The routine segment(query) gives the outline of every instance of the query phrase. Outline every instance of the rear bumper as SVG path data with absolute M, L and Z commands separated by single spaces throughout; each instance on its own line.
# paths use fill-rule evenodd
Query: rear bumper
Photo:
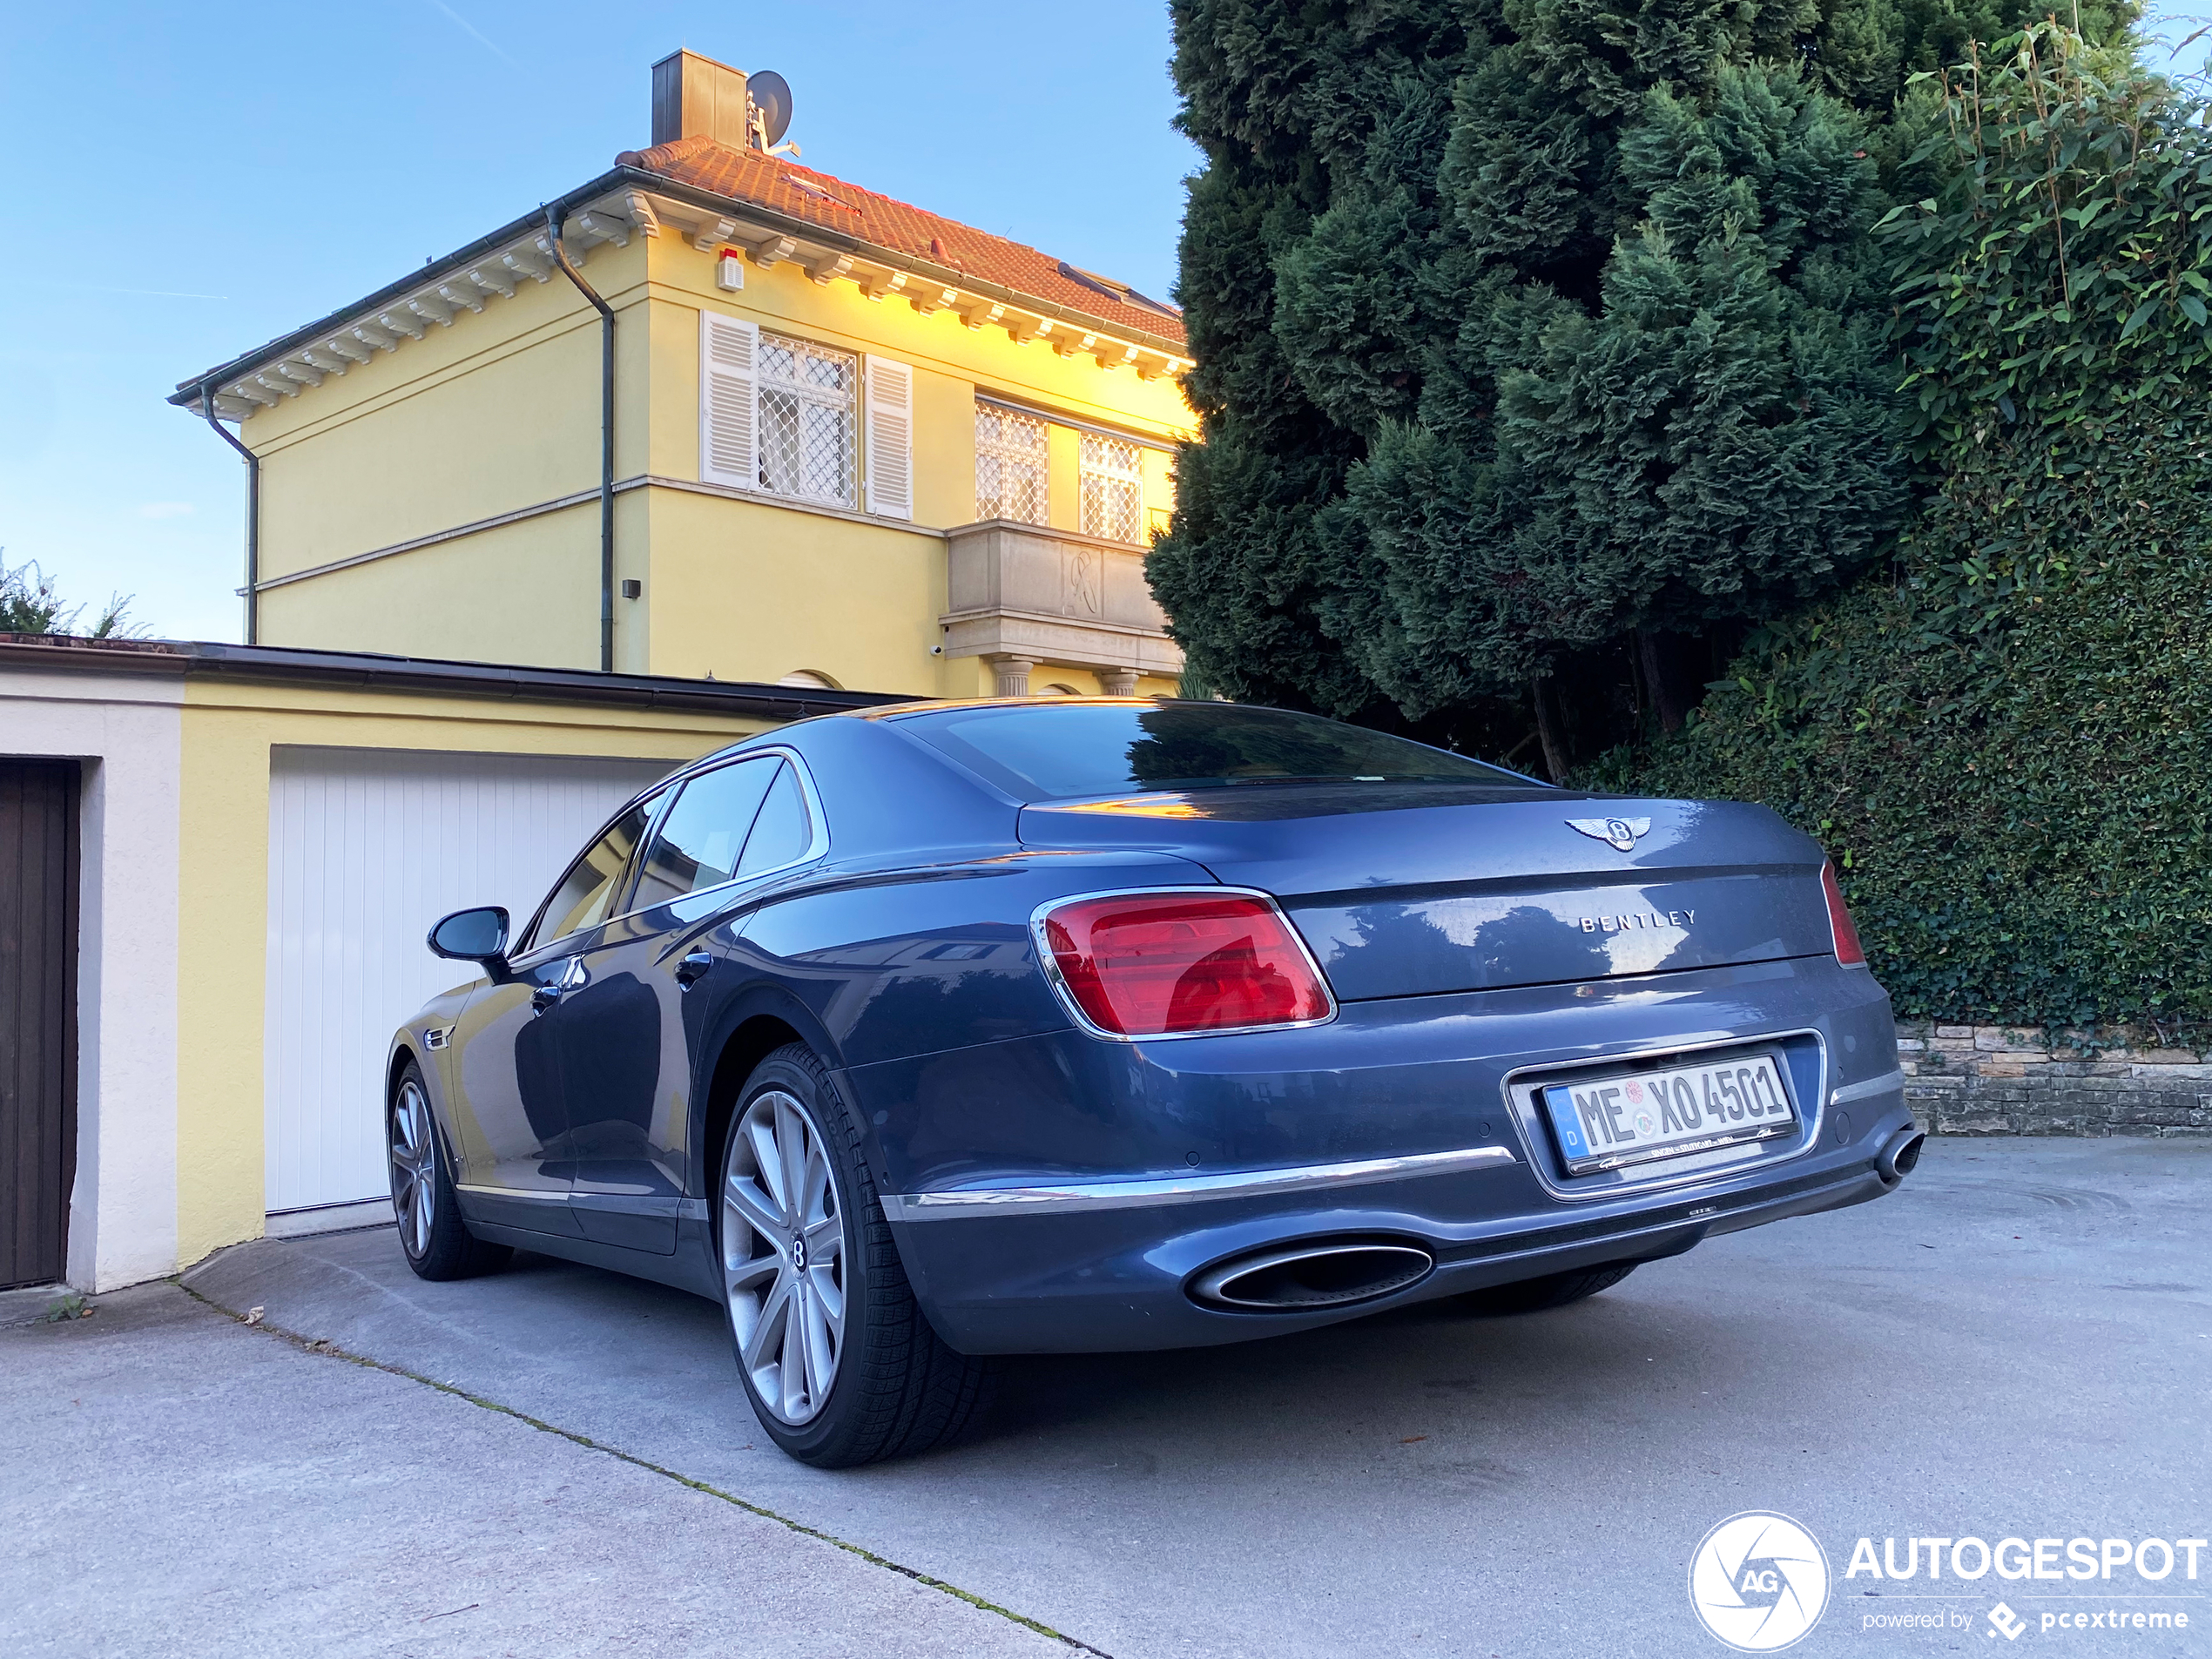
M 1886 999 L 1867 974 L 1827 961 L 1615 981 L 1591 998 L 1570 987 L 1349 1004 L 1331 1027 L 1130 1049 L 1077 1036 L 1031 1039 L 846 1074 L 880 1131 L 898 1135 L 894 1167 L 937 1139 L 929 1068 L 954 1067 L 967 1123 L 1030 1123 L 1046 1151 L 1055 1116 L 1072 1113 L 1071 1143 L 1123 1151 L 1114 1164 L 1032 1157 L 908 1170 L 884 1200 L 909 1277 L 941 1335 L 963 1352 L 1107 1352 L 1216 1345 L 1314 1327 L 1387 1308 L 1581 1266 L 1676 1255 L 1719 1233 L 1865 1202 L 1892 1189 L 1876 1165 L 1883 1147 L 1908 1123 Z M 1743 1157 L 1631 1181 L 1578 1182 L 1515 1100 L 1515 1083 L 1534 1072 L 1669 1049 L 1774 1040 L 1794 1032 L 1798 1134 Z M 1435 1258 L 1426 1278 L 1372 1300 L 1325 1309 L 1257 1312 L 1201 1306 L 1187 1288 L 1204 1270 L 1255 1251 L 1349 1238 L 1411 1242 Z
M 1683 1253 L 1710 1236 L 1866 1202 L 1892 1190 L 1860 1148 L 1851 1155 L 1726 1187 L 1716 1182 L 1645 1206 L 1609 1206 L 1607 1213 L 1478 1220 L 1486 1173 L 1422 1178 L 1372 1190 L 1362 1202 L 1297 1206 L 1255 1200 L 1200 1219 L 1190 1206 L 1121 1209 L 1076 1216 L 1006 1213 L 894 1224 L 908 1271 L 939 1332 L 954 1347 L 968 1353 L 1110 1352 L 1210 1345 L 1308 1329 L 1397 1306 L 1600 1263 L 1657 1259 Z M 1239 1313 L 1199 1306 L 1184 1288 L 1207 1264 L 1291 1241 L 1378 1237 L 1413 1241 L 1435 1255 L 1434 1271 L 1408 1289 L 1345 1307 L 1309 1312 Z

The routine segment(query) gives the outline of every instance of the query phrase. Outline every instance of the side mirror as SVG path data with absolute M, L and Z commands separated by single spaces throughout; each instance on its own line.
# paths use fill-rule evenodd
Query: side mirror
M 440 957 L 477 962 L 496 968 L 503 966 L 509 922 L 508 912 L 501 907 L 482 907 L 455 912 L 438 921 L 428 933 L 427 942 L 431 952 Z

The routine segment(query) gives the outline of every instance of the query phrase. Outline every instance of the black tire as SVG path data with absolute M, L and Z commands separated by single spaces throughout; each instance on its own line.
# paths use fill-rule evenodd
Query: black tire
M 404 1254 L 412 1271 L 422 1279 L 435 1281 L 459 1279 L 491 1271 L 505 1264 L 513 1253 L 509 1246 L 487 1243 L 470 1233 L 460 1212 L 449 1172 L 449 1162 L 419 1066 L 411 1059 L 402 1067 L 387 1111 L 388 1166 L 392 1180 L 395 1211 Z M 418 1193 L 428 1194 L 427 1213 L 415 1204 Z
M 956 1438 L 988 1412 L 997 1363 L 956 1353 L 932 1329 L 907 1280 L 866 1161 L 860 1127 L 819 1060 L 803 1045 L 792 1043 L 772 1054 L 754 1070 L 741 1089 L 719 1157 L 713 1207 L 717 1260 L 724 1276 L 725 1315 L 739 1376 L 762 1427 L 785 1453 L 815 1467 L 840 1468 L 920 1453 Z M 776 1203 L 756 1138 L 762 1125 L 806 1129 L 803 1146 L 819 1146 L 828 1178 L 813 1223 L 802 1200 L 798 1222 L 776 1233 L 751 1223 L 732 1198 L 732 1178 Z M 826 1388 L 815 1399 L 811 1373 L 795 1386 L 784 1378 L 788 1366 L 805 1374 L 816 1362 L 789 1349 L 791 1321 L 800 1320 L 799 1341 L 827 1323 L 808 1327 L 799 1281 L 807 1278 L 811 1258 L 791 1242 L 818 1237 L 840 1238 L 836 1267 L 825 1265 L 818 1250 L 810 1264 L 838 1292 L 841 1325 Z M 765 1398 L 754 1366 L 767 1374 L 771 1351 L 782 1354 L 773 1372 L 806 1415 L 793 1422 Z M 754 1365 L 748 1366 L 741 1318 L 761 1338 Z M 792 1297 L 779 1327 L 771 1310 L 779 1294 Z M 795 1258 L 787 1291 L 782 1254 Z M 805 1110 L 785 1116 L 792 1101 Z
M 1629 1262 L 1608 1264 L 1518 1281 L 1463 1294 L 1453 1300 L 1462 1312 L 1482 1316 L 1520 1314 L 1556 1308 L 1587 1298 L 1615 1285 L 1630 1274 L 1639 1264 Z

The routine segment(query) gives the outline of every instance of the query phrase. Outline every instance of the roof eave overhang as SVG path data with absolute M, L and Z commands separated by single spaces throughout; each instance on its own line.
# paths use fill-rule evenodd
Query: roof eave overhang
M 209 392 L 259 374 L 312 350 L 349 326 L 359 326 L 532 236 L 553 212 L 562 223 L 612 193 L 637 191 L 730 219 L 764 233 L 846 256 L 945 288 L 1143 348 L 1177 364 L 1189 361 L 1186 341 L 1077 309 L 738 198 L 728 197 L 648 169 L 621 165 L 366 297 L 180 383 L 166 401 L 174 406 L 199 410 Z
M 198 408 L 206 389 L 254 373 L 311 347 L 348 322 L 396 305 L 428 285 L 479 262 L 523 238 L 544 224 L 548 212 L 556 212 L 564 222 L 575 210 L 640 175 L 636 169 L 617 168 L 518 219 L 368 295 L 229 361 L 181 382 L 166 401 L 174 406 Z
M 728 197 L 647 169 L 624 166 L 610 176 L 627 185 L 736 218 L 781 235 L 838 251 L 949 287 L 1060 322 L 1078 325 L 1177 360 L 1188 359 L 1186 341 L 1062 305 L 1046 298 L 984 280 L 958 268 L 939 264 L 743 199 Z

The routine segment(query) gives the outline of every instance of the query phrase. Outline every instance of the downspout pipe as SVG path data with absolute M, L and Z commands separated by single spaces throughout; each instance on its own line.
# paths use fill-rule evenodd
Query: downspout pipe
M 258 538 L 260 515 L 260 466 L 257 455 L 224 426 L 216 413 L 213 382 L 206 381 L 200 386 L 201 409 L 212 429 L 242 456 L 246 466 L 248 482 L 246 543 L 245 600 L 245 643 L 249 645 L 258 644 Z
M 585 280 L 565 252 L 557 210 L 550 206 L 546 210 L 548 240 L 555 259 L 568 279 L 599 314 L 602 320 L 602 454 L 600 501 L 600 671 L 611 673 L 614 666 L 614 578 L 615 350 L 616 314 Z

